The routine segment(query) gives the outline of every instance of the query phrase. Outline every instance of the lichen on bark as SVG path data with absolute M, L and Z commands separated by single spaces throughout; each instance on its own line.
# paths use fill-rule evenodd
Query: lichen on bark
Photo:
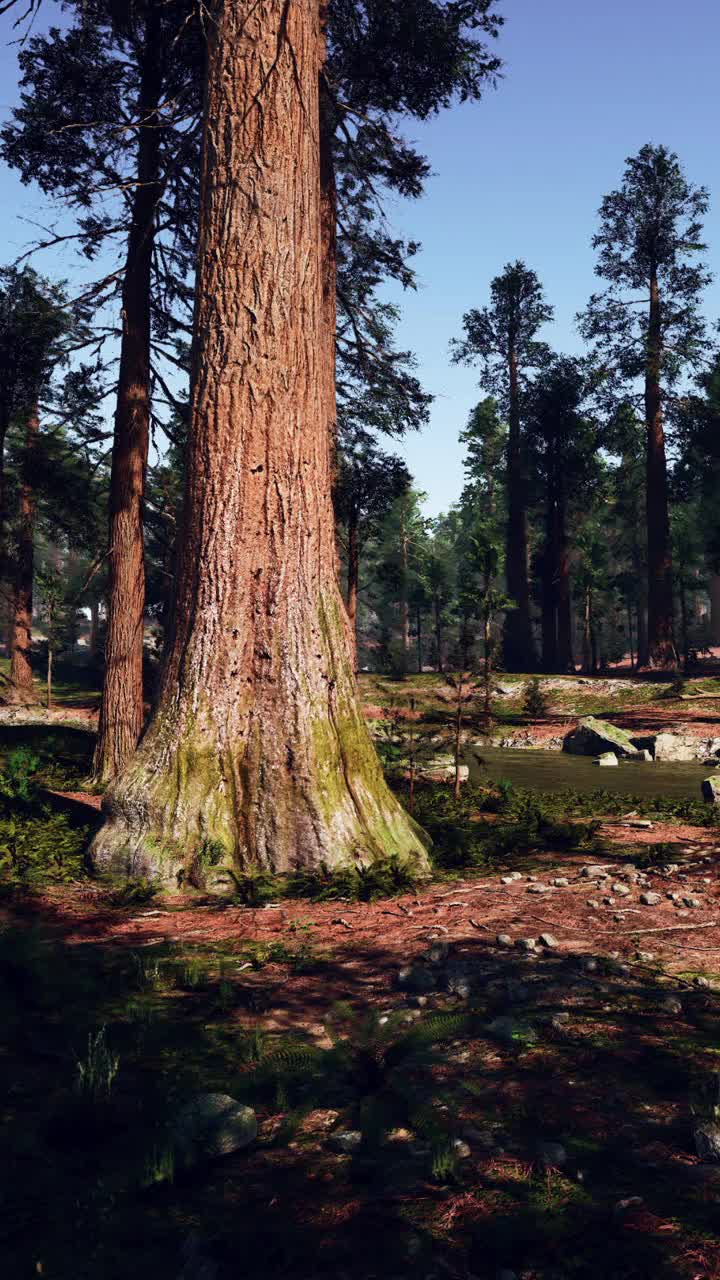
M 224 849 L 228 865 L 264 867 L 276 872 L 323 865 L 330 868 L 392 854 L 426 865 L 426 840 L 388 789 L 357 702 L 350 632 L 337 581 L 332 502 L 331 374 L 323 282 L 318 87 L 323 45 L 317 0 L 260 0 L 249 11 L 227 0 L 218 0 L 208 27 L 208 73 L 190 422 L 184 519 L 173 633 L 157 706 L 140 748 L 105 796 L 106 823 L 93 844 L 96 866 L 173 880 L 190 872 L 203 845 Z

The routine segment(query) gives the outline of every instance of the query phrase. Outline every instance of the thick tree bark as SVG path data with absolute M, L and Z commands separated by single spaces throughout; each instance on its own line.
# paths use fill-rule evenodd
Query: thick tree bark
M 89 657 L 93 660 L 97 659 L 99 643 L 99 603 L 97 599 L 92 599 L 89 606 L 90 616 L 90 622 L 88 646 Z
M 557 505 L 554 482 L 550 481 L 546 497 L 545 530 L 545 543 L 542 565 L 542 600 L 541 621 L 542 667 L 544 671 L 556 671 L 558 666 L 558 610 L 557 589 L 559 573 L 559 561 Z
M 507 590 L 517 607 L 506 613 L 503 642 L 505 665 L 508 670 L 522 671 L 534 668 L 535 659 L 530 611 L 530 597 L 528 579 L 528 548 L 525 479 L 522 453 L 518 361 L 515 343 L 511 339 L 508 351 L 509 393 L 509 427 L 507 445 L 508 511 L 506 531 L 506 568 Z
M 34 459 L 37 449 L 39 430 L 39 416 L 36 408 L 29 415 L 26 426 L 26 437 L 22 468 L 19 509 L 19 526 L 13 587 L 13 606 L 10 646 L 10 680 L 4 698 L 11 704 L 27 704 L 39 701 L 35 691 L 31 661 L 36 499 L 34 472 Z
M 423 647 L 422 624 L 422 611 L 419 604 L 416 609 L 416 638 L 417 656 L 418 674 L 422 674 L 423 668 Z
M 327 406 L 321 219 L 318 86 L 321 42 L 318 0 L 259 0 L 252 6 L 217 0 L 206 26 L 208 45 L 201 207 L 184 532 L 181 544 L 174 634 L 157 706 L 135 757 L 105 795 L 107 822 L 92 846 L 95 866 L 151 875 L 171 884 L 186 876 L 210 880 L 224 866 L 262 866 L 278 872 L 304 866 L 345 865 L 390 853 L 425 863 L 425 840 L 388 790 L 357 703 L 348 621 L 337 583 Z
M 348 551 L 346 604 L 353 648 L 355 665 L 357 665 L 357 619 L 359 584 L 360 547 L 359 523 L 357 510 L 352 507 L 348 521 Z
M 648 547 L 648 657 L 650 665 L 656 667 L 676 666 L 677 658 L 673 635 L 673 591 L 667 472 L 660 379 L 662 335 L 661 328 L 661 305 L 657 276 L 653 271 L 650 284 L 650 302 L 648 336 L 648 350 L 645 379 L 645 409 L 647 436 L 647 525 Z
M 150 4 L 147 17 L 137 116 L 147 124 L 139 130 L 137 176 L 128 241 L 123 292 L 121 351 L 110 486 L 109 583 L 104 684 L 93 770 L 98 778 L 106 781 L 119 771 L 137 747 L 144 720 L 143 657 L 145 590 L 143 507 L 149 440 L 150 408 L 151 277 L 159 176 L 161 131 L 155 120 L 162 93 L 159 9 Z
M 438 673 L 444 673 L 444 651 L 442 617 L 442 613 L 440 601 L 436 594 L 433 599 L 433 606 L 436 652 L 436 664 Z

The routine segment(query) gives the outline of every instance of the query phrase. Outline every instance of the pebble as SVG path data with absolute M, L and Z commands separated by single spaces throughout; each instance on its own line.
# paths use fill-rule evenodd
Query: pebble
M 649 906 L 655 906 L 661 902 L 661 895 L 654 892 L 645 892 L 640 895 L 640 900 L 641 904 Z
M 619 896 L 628 896 L 631 891 L 626 885 L 619 883 L 615 883 L 610 887 L 613 893 Z
M 568 1025 L 570 1021 L 570 1013 L 562 1011 L 551 1015 L 550 1021 L 550 1025 L 556 1030 L 562 1029 Z
M 513 945 L 513 940 L 511 936 L 505 933 L 497 934 L 496 941 L 497 945 L 505 947 L 509 947 Z
M 553 879 L 552 884 L 556 887 L 568 887 L 570 883 L 569 879 L 565 877 L 560 877 Z
M 453 1142 L 453 1149 L 456 1156 L 460 1159 L 466 1159 L 470 1158 L 472 1154 L 471 1149 L 467 1142 L 461 1139 L 455 1139 Z
M 537 944 L 537 940 L 534 938 L 518 938 L 514 945 L 519 949 L 527 951 L 535 951 Z
M 615 901 L 614 897 L 610 896 L 605 896 L 602 900 L 603 904 L 609 906 L 615 905 Z
M 683 1009 L 681 1001 L 676 997 L 670 995 L 662 999 L 660 1004 L 660 1008 L 662 1012 L 672 1015 L 678 1015 L 682 1013 Z
M 684 905 L 692 909 L 701 907 L 702 903 L 700 899 L 692 897 L 684 897 L 683 900 Z
M 650 962 L 654 961 L 656 957 L 655 953 L 638 950 L 635 954 L 635 959 L 642 962 Z
M 557 940 L 551 933 L 542 933 L 539 937 L 538 942 L 544 947 L 548 949 L 556 949 L 559 945 Z
M 697 976 L 693 981 L 693 986 L 703 988 L 710 988 L 710 983 L 707 978 L 701 976 Z
M 537 883 L 533 883 L 528 886 L 527 893 L 538 894 L 544 894 L 550 891 L 549 886 Z
M 596 899 L 588 899 L 585 904 L 592 909 L 597 910 L 600 904 Z

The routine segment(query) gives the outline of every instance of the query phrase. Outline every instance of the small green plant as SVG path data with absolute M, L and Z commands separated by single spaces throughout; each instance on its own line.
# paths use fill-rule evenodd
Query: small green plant
M 167 1183 L 172 1184 L 175 1179 L 176 1166 L 175 1147 L 170 1143 L 154 1147 L 145 1161 L 141 1184 L 144 1188 L 150 1187 L 158 1184 Z
M 159 892 L 159 886 L 155 882 L 143 877 L 130 878 L 110 895 L 108 900 L 110 905 L 119 908 L 141 906 L 152 902 Z
M 40 758 L 27 747 L 19 747 L 9 753 L 0 772 L 0 802 L 4 807 L 7 801 L 13 804 L 31 805 L 37 798 L 37 785 L 34 780 L 40 764 Z
M 533 677 L 529 682 L 525 691 L 523 703 L 523 713 L 530 720 L 544 719 L 548 714 L 548 705 L 547 700 L 542 690 L 541 683 L 538 677 Z
M 216 883 L 229 882 L 232 887 L 231 892 L 232 898 L 244 906 L 253 908 L 260 906 L 265 902 L 271 901 L 278 891 L 278 886 L 276 880 L 270 873 L 260 869 L 250 869 L 240 872 L 228 868 L 220 872 L 216 879 Z
M 76 1060 L 76 1091 L 84 1101 L 95 1103 L 106 1100 L 110 1095 L 120 1067 L 120 1057 L 110 1051 L 107 1042 L 106 1029 L 104 1025 L 97 1032 L 88 1034 L 87 1050 L 85 1058 Z
M 82 878 L 85 874 L 84 855 L 90 828 L 74 826 L 66 814 L 55 813 L 45 806 L 35 817 L 21 810 L 0 818 L 0 880 L 27 885 L 69 881 Z
M 185 990 L 192 991 L 196 991 L 201 989 L 207 985 L 208 977 L 207 970 L 198 956 L 190 956 L 185 963 L 180 976 L 180 984 Z

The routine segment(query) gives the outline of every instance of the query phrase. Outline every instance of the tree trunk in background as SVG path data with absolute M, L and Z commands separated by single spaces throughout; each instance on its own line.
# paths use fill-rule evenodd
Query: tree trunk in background
M 133 198 L 123 291 L 123 321 L 110 488 L 109 577 L 107 631 L 105 649 L 105 676 L 94 762 L 95 776 L 104 781 L 114 776 L 129 759 L 137 746 L 144 720 L 143 656 L 145 589 L 143 506 L 149 439 L 150 407 L 151 278 L 160 159 L 161 130 L 155 123 L 162 93 L 159 9 L 151 4 L 147 12 L 137 118 L 150 123 L 139 131 L 137 174 L 138 181 Z
M 508 356 L 510 390 L 509 403 L 509 426 L 507 448 L 508 515 L 506 533 L 506 577 L 508 594 L 518 606 L 506 613 L 503 642 L 505 666 L 510 671 L 532 670 L 535 662 L 530 609 L 530 599 L 528 579 L 528 549 L 525 481 L 522 451 L 517 350 L 511 340 Z
M 586 587 L 585 593 L 583 621 L 582 666 L 583 674 L 592 674 L 593 668 L 593 639 L 592 616 L 592 593 L 590 587 Z
M 348 620 L 337 582 L 324 325 L 318 98 L 321 40 L 317 0 L 258 0 L 252 8 L 218 0 L 206 25 L 208 53 L 191 411 L 183 530 L 172 644 L 156 709 L 137 753 L 105 795 L 106 824 L 93 843 L 94 864 L 174 882 L 189 875 L 200 882 L 223 868 L 260 866 L 278 872 L 304 867 L 349 865 L 391 853 L 425 863 L 423 837 L 389 791 L 357 703 Z
M 90 615 L 90 622 L 88 651 L 90 659 L 94 660 L 98 657 L 99 637 L 99 602 L 96 600 L 91 600 L 89 607 Z
M 38 701 L 34 686 L 31 661 L 35 523 L 36 503 L 34 464 L 39 432 L 39 413 L 35 409 L 29 416 L 26 426 L 26 439 L 23 459 L 19 507 L 19 526 L 13 587 L 13 610 L 10 646 L 10 682 L 5 694 L 6 700 L 14 704 L 26 704 Z
M 645 411 L 647 435 L 647 525 L 648 547 L 648 662 L 653 667 L 671 667 L 677 664 L 677 656 L 673 636 L 673 595 L 672 562 L 668 501 L 668 486 L 660 380 L 662 340 L 661 321 L 661 305 L 657 278 L 654 272 L 651 279 L 648 336 L 648 352 L 645 379 Z
M 627 607 L 627 616 L 628 628 L 629 646 L 630 666 L 632 672 L 635 668 L 635 661 L 633 633 L 633 621 L 632 610 L 630 602 L 628 600 Z
M 433 600 L 434 620 L 437 668 L 438 673 L 443 673 L 444 669 L 443 638 L 443 632 L 440 601 L 436 594 Z
M 709 588 L 710 600 L 710 616 L 711 638 L 713 646 L 720 646 L 720 574 L 713 572 L 710 578 Z
M 422 611 L 418 605 L 416 612 L 416 636 L 417 654 L 418 674 L 422 674 L 423 666 L 422 626 Z
M 557 602 L 558 614 L 558 669 L 563 672 L 575 673 L 575 661 L 573 643 L 573 625 L 570 568 L 570 559 L 566 523 L 566 507 L 563 483 L 561 481 L 557 512 L 558 562 Z
M 353 506 L 348 522 L 348 551 L 346 604 L 354 653 L 354 662 L 357 667 L 357 619 L 359 580 L 360 550 L 358 513 Z
M 542 669 L 549 672 L 556 671 L 558 666 L 558 621 L 557 590 L 559 554 L 557 532 L 557 506 L 553 483 L 549 483 L 546 498 L 545 529 L 545 542 L 542 561 L 542 609 L 541 613 Z

